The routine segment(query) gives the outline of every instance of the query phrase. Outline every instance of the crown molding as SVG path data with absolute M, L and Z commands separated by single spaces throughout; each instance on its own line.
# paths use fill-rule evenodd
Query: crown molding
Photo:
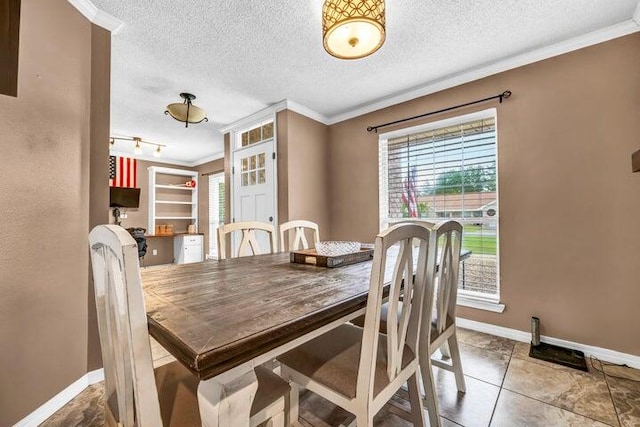
M 265 108 L 225 126 L 219 130 L 223 135 L 232 131 L 236 131 L 244 127 L 249 126 L 276 114 L 278 112 L 285 110 L 290 110 L 316 121 L 326 125 L 330 123 L 330 118 L 307 107 L 294 101 L 287 99 L 283 99 Z
M 191 162 L 176 160 L 168 158 L 159 158 L 143 154 L 142 155 L 114 150 L 109 150 L 109 156 L 115 156 L 133 158 L 139 160 L 185 167 L 193 168 L 212 161 L 224 158 L 224 152 L 216 153 L 196 160 Z
M 154 157 L 151 155 L 142 155 L 114 150 L 110 150 L 109 153 L 110 156 L 114 156 L 132 158 L 139 160 L 152 162 L 157 163 L 167 164 L 186 167 L 194 167 L 200 163 L 194 162 L 189 162 L 165 158 L 159 157 L 161 158 Z
M 336 115 L 326 116 L 292 100 L 284 99 L 220 129 L 222 134 L 239 129 L 265 119 L 278 112 L 287 109 L 298 113 L 326 125 L 331 125 L 385 108 L 477 80 L 506 71 L 604 42 L 640 31 L 640 2 L 632 19 L 598 30 L 548 46 L 533 50 L 523 54 L 517 55 L 460 73 L 451 75 L 408 91 L 381 98 Z
M 92 23 L 101 27 L 111 32 L 112 35 L 117 34 L 122 28 L 125 25 L 123 21 L 105 12 L 98 8 L 89 0 L 67 0 L 73 6 Z
M 285 100 L 286 109 L 290 110 L 321 123 L 326 125 L 330 124 L 331 118 L 326 116 L 300 104 L 290 100 Z
M 233 122 L 219 129 L 220 133 L 224 135 L 225 134 L 256 123 L 257 122 L 264 120 L 274 115 L 279 111 L 285 109 L 286 100 L 283 100 L 268 106 L 249 115 Z
M 620 37 L 640 31 L 640 4 L 633 19 L 580 36 L 522 54 L 513 56 L 463 73 L 452 75 L 420 87 L 398 94 L 383 98 L 360 106 L 352 110 L 330 117 L 327 124 L 331 125 L 337 123 L 404 102 L 447 89 L 536 62 Z

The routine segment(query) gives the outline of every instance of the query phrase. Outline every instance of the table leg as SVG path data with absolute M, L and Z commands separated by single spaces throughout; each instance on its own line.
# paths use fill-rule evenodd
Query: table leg
M 258 385 L 254 370 L 250 370 L 239 375 L 233 375 L 229 372 L 205 381 L 201 381 L 198 387 L 198 399 L 201 418 L 203 427 L 250 427 L 250 411 L 252 402 L 257 390 Z

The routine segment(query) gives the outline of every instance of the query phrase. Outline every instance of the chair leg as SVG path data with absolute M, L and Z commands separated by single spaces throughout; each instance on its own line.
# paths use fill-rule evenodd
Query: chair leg
M 280 412 L 272 417 L 271 418 L 267 423 L 266 427 L 285 427 L 285 414 L 284 412 Z M 286 412 L 286 407 L 285 410 Z
M 428 411 L 430 424 L 431 427 L 440 427 L 440 421 L 437 397 L 430 356 L 420 359 L 420 368 L 425 395 L 425 405 Z
M 411 416 L 412 422 L 414 426 L 424 426 L 424 416 L 422 408 L 422 404 L 420 396 L 418 376 L 418 369 L 408 380 L 408 388 L 411 407 Z
M 356 426 L 359 427 L 372 427 L 373 425 L 373 415 L 372 415 L 368 413 L 361 413 L 363 414 L 356 415 Z
M 287 400 L 285 403 L 285 425 L 290 426 L 297 422 L 299 418 L 299 388 L 297 384 L 293 381 L 289 381 L 291 389 Z
M 452 360 L 453 370 L 455 377 L 458 391 L 462 392 L 466 392 L 466 385 L 464 377 L 461 359 L 457 337 L 457 331 L 454 330 L 454 332 L 448 340 Z

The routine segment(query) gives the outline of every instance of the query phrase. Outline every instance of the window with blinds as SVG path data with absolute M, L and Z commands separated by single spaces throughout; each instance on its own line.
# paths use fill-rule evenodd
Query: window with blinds
M 464 224 L 463 250 L 471 251 L 471 255 L 460 268 L 460 290 L 494 296 L 498 294 L 498 209 L 496 129 L 495 109 L 483 112 L 390 133 L 380 137 L 380 208 L 381 228 L 392 222 L 408 218 L 423 219 L 432 223 L 452 218 Z
M 218 258 L 217 229 L 219 226 L 224 224 L 225 214 L 225 198 L 224 177 L 224 173 L 209 175 L 209 254 L 209 258 Z

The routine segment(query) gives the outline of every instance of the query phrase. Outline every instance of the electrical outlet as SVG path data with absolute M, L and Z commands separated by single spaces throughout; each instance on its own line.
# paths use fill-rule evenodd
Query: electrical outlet
M 127 218 L 127 214 L 122 214 L 121 213 L 120 218 L 126 219 Z
M 157 256 L 157 249 L 153 249 L 152 254 L 153 256 Z

